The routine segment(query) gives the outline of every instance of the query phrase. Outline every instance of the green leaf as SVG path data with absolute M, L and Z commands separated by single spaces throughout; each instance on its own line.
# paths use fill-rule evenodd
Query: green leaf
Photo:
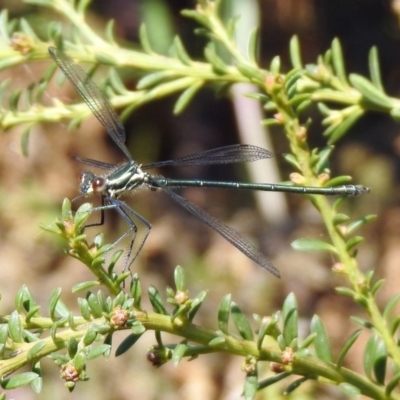
M 197 312 L 201 306 L 207 294 L 207 292 L 206 291 L 202 291 L 193 299 L 189 309 L 187 313 L 187 317 L 189 321 L 192 321 Z
M 327 251 L 332 253 L 337 254 L 337 252 L 336 248 L 332 245 L 326 242 L 314 239 L 306 239 L 302 238 L 304 239 L 298 239 L 292 242 L 291 245 L 295 250 L 306 251 Z
M 66 305 L 63 301 L 59 299 L 56 304 L 56 306 L 55 310 L 57 314 L 64 318 L 64 317 L 69 316 L 70 312 L 70 311 Z M 61 290 L 60 288 L 60 292 L 61 294 Z
M 370 322 L 365 320 L 365 319 L 355 316 L 351 316 L 350 318 L 356 323 L 368 329 L 372 329 L 373 328 L 373 324 Z M 356 296 L 357 295 L 353 296 L 356 297 Z
M 25 18 L 20 18 L 19 23 L 21 31 L 31 40 L 33 41 L 37 41 L 39 42 L 40 40 L 34 31 Z
M 341 196 L 343 197 L 338 197 L 334 202 L 332 206 L 332 210 L 336 212 L 337 212 L 339 208 L 344 202 L 346 198 L 347 197 Z
M 105 30 L 105 37 L 107 41 L 108 42 L 112 45 L 114 46 L 118 46 L 118 45 L 115 40 L 114 36 L 115 20 L 112 19 L 107 22 Z
M 97 334 L 96 330 L 95 330 L 93 325 L 90 325 L 82 339 L 82 344 L 83 342 L 84 346 L 88 346 L 90 345 L 96 340 Z
M 83 115 L 79 115 L 73 118 L 68 121 L 67 130 L 71 132 L 77 130 L 81 125 L 84 119 L 84 117 Z
M 27 354 L 27 360 L 29 361 L 36 357 L 39 352 L 45 347 L 46 343 L 45 341 L 38 341 L 31 347 Z
M 275 102 L 271 101 L 266 101 L 263 106 L 264 109 L 269 112 L 275 111 L 277 110 L 277 106 Z M 274 119 L 272 120 L 276 121 L 278 120 Z
M 9 104 L 10 110 L 16 112 L 18 111 L 18 107 L 22 92 L 22 90 L 18 89 L 17 89 L 11 92 L 9 99 Z
M 288 345 L 285 340 L 283 335 L 281 334 L 276 338 L 279 348 L 283 351 L 284 351 Z
M 310 99 L 310 94 L 306 93 L 302 94 L 295 94 L 291 99 L 290 97 L 289 103 L 292 107 L 296 107 L 300 104 L 301 104 L 305 101 L 311 100 Z
M 15 307 L 18 312 L 21 313 L 25 310 L 29 312 L 34 308 L 37 309 L 37 305 L 28 289 L 24 284 L 22 287 L 17 293 L 15 297 Z
M 392 99 L 387 96 L 382 90 L 375 86 L 367 79 L 360 75 L 354 73 L 349 75 L 349 79 L 354 88 L 360 92 L 363 96 L 363 100 L 365 99 L 372 106 L 376 107 L 380 111 L 388 111 L 394 107 L 395 105 Z
M 339 370 L 342 366 L 345 357 L 352 346 L 358 338 L 362 332 L 362 330 L 358 329 L 351 334 L 350 338 L 346 341 L 341 350 L 339 354 L 337 363 L 337 367 Z
M 375 295 L 380 288 L 384 285 L 385 281 L 386 280 L 382 279 L 377 281 L 376 281 L 373 285 L 371 289 L 371 294 L 374 295 Z
M 188 348 L 187 344 L 185 343 L 179 343 L 174 349 L 172 353 L 172 361 L 174 365 L 178 365 L 179 363 L 182 359 L 186 352 Z
M 68 198 L 64 198 L 62 205 L 62 212 L 61 219 L 64 220 L 68 220 L 70 219 L 72 215 L 71 206 L 71 202 Z
M 311 321 L 311 332 L 317 335 L 314 341 L 314 346 L 317 356 L 322 360 L 326 362 L 333 362 L 333 358 L 330 344 L 328 336 L 324 325 L 321 319 L 316 315 L 314 315 Z
M 347 251 L 349 251 L 351 250 L 359 244 L 363 242 L 365 240 L 363 237 L 359 236 L 354 236 L 356 237 L 353 237 L 346 242 L 346 247 Z
M 153 308 L 154 312 L 161 314 L 166 315 L 168 314 L 162 302 L 160 295 L 158 291 L 155 287 L 151 285 L 148 290 L 148 292 L 149 298 Z
M 370 214 L 360 218 L 354 221 L 347 226 L 347 228 L 346 232 L 348 235 L 352 233 L 364 225 L 371 221 L 375 220 L 378 217 L 375 215 Z
M 21 137 L 21 146 L 22 154 L 26 157 L 30 156 L 29 155 L 29 149 L 28 151 L 29 145 L 29 140 L 32 127 L 32 125 L 28 125 L 24 130 Z
M 173 41 L 173 47 L 174 55 L 185 65 L 190 66 L 194 63 L 193 62 L 187 52 L 179 36 L 175 36 L 174 40 Z
M 267 94 L 254 92 L 252 93 L 245 93 L 244 96 L 250 99 L 256 100 L 263 104 L 268 102 L 270 98 L 266 95 Z
M 3 389 L 10 390 L 26 385 L 32 382 L 32 381 L 38 377 L 38 374 L 33 372 L 25 372 L 4 380 L 1 382 L 1 386 Z
M 78 372 L 79 373 L 83 371 L 86 365 L 86 360 L 87 362 L 86 355 L 81 351 L 75 355 L 73 359 L 73 363 L 75 367 Z
M 288 347 L 291 344 L 293 340 L 298 338 L 298 317 L 297 302 L 294 294 L 290 293 L 286 298 L 284 302 L 282 310 L 283 322 L 283 336 Z
M 284 86 L 289 98 L 291 98 L 297 94 L 297 82 L 304 74 L 304 70 L 294 69 L 287 73 L 284 79 Z
M 284 153 L 283 156 L 284 159 L 291 165 L 299 171 L 301 171 L 301 167 L 299 163 L 298 162 L 297 158 L 293 155 L 289 153 Z
M 386 347 L 383 341 L 376 333 L 372 333 L 372 334 L 367 343 L 364 354 L 364 369 L 368 378 L 373 380 L 372 372 L 375 378 L 378 383 L 383 385 L 384 383 L 386 373 L 387 353 Z
M 281 313 L 280 312 L 276 312 L 270 317 L 264 319 L 260 328 L 259 334 L 258 332 L 259 337 L 257 345 L 260 349 L 262 345 L 262 341 L 265 335 L 268 335 L 276 339 L 281 335 L 281 331 L 279 327 L 280 317 Z
M 306 338 L 302 341 L 298 348 L 298 350 L 296 353 L 297 357 L 299 352 L 300 351 L 306 349 L 313 343 L 316 337 L 316 335 L 317 334 L 313 333 Z
M 274 75 L 278 75 L 280 71 L 281 64 L 281 60 L 279 56 L 274 56 L 271 61 L 270 64 L 270 69 L 269 67 L 270 72 Z
M 52 353 L 48 355 L 48 358 L 52 359 L 58 367 L 68 363 L 70 360 L 70 358 L 65 355 L 56 353 Z
M 287 395 L 291 393 L 299 387 L 302 385 L 300 384 L 302 384 L 310 379 L 310 378 L 306 376 L 296 380 L 289 385 L 287 387 L 284 392 L 284 395 Z
M 187 88 L 179 97 L 174 106 L 174 107 L 173 111 L 175 115 L 178 115 L 182 113 L 189 104 L 195 95 L 203 85 L 204 81 L 199 80 Z
M 400 316 L 394 316 L 396 317 L 392 317 L 392 319 L 390 321 L 390 332 L 393 336 L 394 335 L 396 331 L 400 324 Z M 399 345 L 399 338 L 397 341 Z
M 126 283 L 122 283 L 130 276 L 131 276 L 131 271 L 129 270 L 126 271 L 117 276 L 114 282 L 115 286 L 120 286 L 125 284 Z
M 400 299 L 400 293 L 398 293 L 393 296 L 390 299 L 387 303 L 383 312 L 383 316 L 386 318 L 388 318 L 390 314 L 393 310 L 395 306 L 396 306 Z M 382 278 L 381 280 L 382 284 L 385 282 Z
M 72 311 L 70 311 L 68 315 L 68 323 L 69 325 L 72 330 L 78 330 L 77 326 L 76 325 L 74 315 Z
M 262 119 L 261 124 L 264 126 L 270 126 L 281 125 L 282 123 L 276 119 L 274 118 L 272 118 Z
M 218 75 L 224 75 L 229 73 L 229 68 L 226 64 L 217 54 L 215 43 L 211 42 L 210 41 L 206 47 L 205 46 L 204 53 L 205 59 L 210 63 L 214 72 Z
M 209 341 L 208 345 L 211 347 L 217 347 L 222 344 L 224 344 L 226 340 L 225 337 L 221 336 L 218 336 L 216 337 L 210 341 Z
M 74 219 L 74 224 L 78 227 L 84 227 L 86 221 L 89 217 L 92 211 L 92 205 L 89 203 L 85 203 L 80 206 L 75 214 Z
M 68 341 L 67 343 L 67 347 L 68 355 L 71 359 L 77 354 L 78 348 L 78 342 L 76 338 L 71 337 Z
M 154 52 L 151 46 L 148 33 L 147 30 L 147 28 L 145 24 L 141 24 L 140 28 L 139 29 L 139 40 L 141 45 L 144 52 L 148 54 L 154 54 Z
M 357 108 L 342 122 L 337 125 L 333 125 L 323 132 L 323 136 L 329 136 L 328 144 L 331 145 L 335 143 L 344 136 L 347 132 L 358 120 L 365 112 L 362 108 Z
M 256 372 L 251 374 L 247 374 L 245 380 L 243 390 L 243 394 L 242 394 L 245 400 L 251 400 L 255 399 L 255 397 L 258 391 L 258 375 Z
M 343 383 L 339 383 L 338 388 L 347 396 L 349 396 L 354 398 L 358 398 L 361 394 L 361 393 L 360 389 L 355 386 L 345 382 L 341 382 Z
M 112 311 L 111 310 L 110 307 L 112 306 L 112 302 L 111 298 L 109 298 L 107 299 L 103 291 L 99 290 L 97 293 L 98 302 L 99 302 L 102 312 L 104 311 L 108 313 Z
M 23 341 L 27 343 L 32 343 L 38 341 L 38 339 L 40 334 L 41 333 L 37 332 L 34 333 L 26 329 L 24 329 L 22 333 L 23 335 Z
M 100 46 L 95 54 L 94 54 L 96 62 L 99 64 L 110 66 L 114 67 L 114 66 L 118 65 L 118 61 L 117 60 L 112 53 L 108 52 L 101 53 L 101 48 Z M 90 76 L 92 76 L 93 75 L 95 70 L 97 69 L 98 65 L 96 65 L 86 73 Z
M 176 72 L 171 70 L 165 70 L 161 71 L 158 71 L 147 75 L 140 79 L 136 86 L 138 90 L 142 90 L 146 89 L 147 90 L 154 87 L 155 86 L 166 81 L 169 81 L 177 77 Z
M 12 340 L 17 343 L 21 343 L 23 342 L 22 337 L 22 327 L 20 319 L 20 317 L 17 311 L 13 311 L 10 315 L 8 323 L 8 329 L 9 335 Z
M 331 187 L 338 186 L 350 183 L 352 178 L 349 176 L 341 175 L 343 176 L 337 176 L 331 179 L 327 182 L 325 184 L 326 187 Z
M 0 324 L 0 345 L 4 345 L 6 342 L 8 338 L 8 325 L 6 324 Z
M 239 20 L 239 16 L 235 16 L 235 17 L 229 19 L 225 25 L 227 34 L 230 40 L 232 41 L 236 38 L 235 37 L 237 30 L 237 25 Z M 218 8 L 218 0 L 216 3 L 216 4 Z M 216 15 L 218 15 L 214 12 L 213 10 L 213 14 Z M 210 31 L 212 31 L 212 29 L 210 26 Z
M 108 79 L 110 83 L 112 88 L 117 94 L 121 95 L 125 95 L 129 92 L 128 91 L 124 84 L 119 75 L 115 70 L 116 69 L 110 69 L 109 73 L 108 74 Z
M 303 112 L 304 111 L 308 109 L 313 103 L 311 100 L 305 100 L 296 107 L 295 112 L 297 116 L 300 116 Z
M 234 324 L 238 331 L 240 335 L 243 339 L 252 341 L 254 338 L 252 330 L 250 325 L 246 317 L 242 311 L 240 309 L 236 303 L 232 302 L 231 305 L 231 313 Z
M 342 49 L 341 46 L 340 41 L 336 38 L 335 38 L 332 43 L 331 49 L 332 53 L 332 62 L 336 76 L 340 79 L 341 82 L 347 86 L 348 86 L 347 79 L 344 62 Z
M 33 390 L 37 393 L 40 393 L 43 385 L 43 380 L 41 376 L 38 376 L 38 377 L 32 380 L 31 382 L 31 386 Z
M 263 342 L 265 337 L 267 333 L 268 325 L 269 327 L 270 320 L 267 320 L 262 323 L 257 333 L 257 349 L 260 350 L 262 349 Z
M 258 50 L 259 44 L 259 28 L 255 27 L 250 33 L 248 44 L 248 57 L 251 63 L 255 65 L 257 65 L 257 61 L 259 52 Z
M 89 307 L 92 314 L 95 318 L 99 318 L 102 317 L 102 309 L 97 296 L 92 293 L 91 292 L 87 298 L 87 302 Z
M 398 385 L 400 381 L 400 372 L 398 372 L 392 377 L 386 386 L 385 393 L 388 398 L 389 398 L 392 392 Z
M 380 70 L 378 50 L 376 46 L 373 46 L 370 51 L 368 60 L 369 62 L 369 70 L 371 78 L 371 80 L 374 86 L 379 90 L 383 92 L 384 91 L 382 83 Z
M 141 303 L 141 299 L 142 291 L 140 282 L 139 278 L 137 274 L 134 274 L 131 285 L 130 291 L 132 296 L 134 300 L 134 307 L 138 309 L 140 309 Z
M 88 321 L 91 321 L 92 319 L 91 311 L 88 303 L 86 299 L 78 298 L 78 303 L 80 310 L 80 312 L 83 318 Z
M 103 323 L 105 324 L 92 324 L 94 331 L 101 335 L 105 335 L 109 333 L 110 332 L 110 328 L 109 324 Z
M 85 281 L 87 282 L 82 282 L 77 284 L 72 287 L 72 293 L 76 293 L 78 292 L 85 291 L 95 286 L 99 286 L 101 282 L 97 281 Z
M 207 17 L 202 13 L 195 10 L 184 9 L 181 12 L 182 15 L 188 18 L 194 19 L 198 24 L 203 26 L 208 27 L 209 23 L 209 21 Z
M 347 215 L 342 213 L 338 213 L 337 215 L 336 213 L 332 221 L 335 226 L 342 224 L 350 220 L 350 217 Z
M 291 62 L 294 68 L 304 69 L 303 68 L 301 57 L 301 53 L 299 40 L 297 35 L 296 35 L 291 38 L 290 43 L 290 47 L 289 49 Z
M 264 84 L 265 78 L 265 73 L 258 69 L 248 64 L 239 63 L 241 64 L 237 64 L 237 68 L 240 73 L 245 77 L 249 79 L 252 82 L 256 82 L 259 84 Z
M 229 334 L 228 326 L 229 322 L 230 315 L 231 309 L 231 295 L 229 294 L 224 296 L 220 303 L 218 310 L 218 320 L 219 328 L 223 333 L 228 334 Z
M 110 306 L 109 305 L 110 310 L 112 310 L 116 308 L 117 306 L 121 306 L 122 307 L 124 303 L 126 298 L 126 294 L 122 291 L 118 293 L 118 294 L 114 299 L 108 298 L 108 299 L 112 300 Z
M 329 162 L 329 158 L 331 155 L 333 151 L 334 147 L 332 146 L 326 146 L 319 152 L 318 156 L 318 160 L 314 167 L 315 172 L 319 175 L 320 174 L 325 171 L 326 168 L 328 168 Z
M 136 335 L 142 335 L 146 330 L 145 326 L 139 321 L 135 321 L 130 325 L 133 334 Z
M 284 371 L 286 372 L 282 372 L 270 377 L 260 382 L 259 382 L 258 386 L 259 390 L 263 389 L 276 383 L 292 375 L 292 372 L 288 371 Z
M 105 253 L 105 251 L 101 251 L 101 248 L 104 244 L 104 234 L 102 233 L 100 233 L 96 235 L 93 241 L 94 246 L 98 248 L 96 255 L 97 253 L 97 255 Z
M 104 354 L 108 353 L 111 348 L 111 346 L 107 344 L 102 344 L 100 345 L 91 347 L 89 351 L 86 355 L 87 360 L 95 359 L 101 355 L 106 355 Z

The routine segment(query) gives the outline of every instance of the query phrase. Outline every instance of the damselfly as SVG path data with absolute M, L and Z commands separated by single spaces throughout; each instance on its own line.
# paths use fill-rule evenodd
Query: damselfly
M 210 165 L 244 162 L 249 162 L 272 157 L 272 153 L 260 147 L 249 145 L 233 145 L 210 150 L 172 160 L 143 165 L 138 164 L 132 157 L 125 144 L 125 129 L 117 114 L 108 100 L 81 67 L 66 55 L 53 47 L 49 47 L 49 53 L 62 71 L 79 93 L 92 112 L 100 122 L 128 160 L 125 164 L 118 166 L 100 161 L 77 157 L 78 161 L 90 166 L 106 170 L 105 176 L 99 176 L 89 171 L 84 171 L 81 176 L 81 184 L 80 189 L 83 195 L 97 194 L 101 196 L 102 204 L 98 209 L 102 212 L 101 224 L 104 220 L 104 210 L 109 209 L 115 209 L 130 227 L 115 243 L 132 234 L 132 238 L 127 251 L 127 259 L 125 268 L 129 268 L 141 250 L 151 229 L 150 223 L 120 199 L 123 194 L 138 188 L 145 187 L 155 190 L 161 189 L 187 210 L 217 232 L 248 257 L 273 274 L 279 277 L 279 272 L 266 257 L 253 246 L 250 242 L 237 232 L 186 199 L 175 193 L 172 189 L 190 187 L 210 187 L 288 192 L 302 194 L 339 195 L 344 196 L 354 196 L 370 191 L 366 187 L 351 185 L 344 185 L 332 187 L 315 187 L 262 183 L 258 184 L 226 181 L 192 180 L 171 179 L 149 173 L 147 169 L 169 166 Z M 134 251 L 134 243 L 138 229 L 134 220 L 140 221 L 146 227 L 146 232 Z

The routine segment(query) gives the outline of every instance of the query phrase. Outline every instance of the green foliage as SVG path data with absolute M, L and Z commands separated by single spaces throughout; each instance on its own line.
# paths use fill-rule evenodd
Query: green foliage
M 147 358 L 155 367 L 171 361 L 175 364 L 208 353 L 223 352 L 243 357 L 243 397 L 252 400 L 259 390 L 282 381 L 293 375 L 299 377 L 288 381 L 285 393 L 291 393 L 309 379 L 335 385 L 348 395 L 362 394 L 377 399 L 399 399 L 400 394 L 396 388 L 400 380 L 400 352 L 398 344 L 399 318 L 391 314 L 400 296 L 390 300 L 382 312 L 374 299 L 384 281 L 373 281 L 373 273 L 362 273 L 356 261 L 357 246 L 364 238 L 352 234 L 375 217 L 370 215 L 354 220 L 339 210 L 343 200 L 339 199 L 332 205 L 322 196 L 306 195 L 320 214 L 326 228 L 326 239 L 300 238 L 291 244 L 298 250 L 329 252 L 336 261 L 333 271 L 347 280 L 347 287 L 337 287 L 337 295 L 347 295 L 363 312 L 365 316 L 352 318 L 370 334 L 363 357 L 365 376 L 344 367 L 345 358 L 362 331 L 356 330 L 343 346 L 336 361 L 330 344 L 329 335 L 320 317 L 314 316 L 309 327 L 310 335 L 303 339 L 299 334 L 299 312 L 295 294 L 288 294 L 281 309 L 268 317 L 255 315 L 252 322 L 228 294 L 222 299 L 217 312 L 216 330 L 202 327 L 193 322 L 206 297 L 206 290 L 190 297 L 183 267 L 175 268 L 175 288 L 165 288 L 165 294 L 152 285 L 146 289 L 152 310 L 142 308 L 143 291 L 138 274 L 117 273 L 115 265 L 123 252 L 116 251 L 106 266 L 104 254 L 116 250 L 99 234 L 90 245 L 86 240 L 85 225 L 91 211 L 91 204 L 83 204 L 75 214 L 68 199 L 64 202 L 59 220 L 46 230 L 63 238 L 69 255 L 77 259 L 91 271 L 93 279 L 75 284 L 71 291 L 84 294 L 76 299 L 79 312 L 76 316 L 62 301 L 61 289 L 55 289 L 49 298 L 47 311 L 43 313 L 26 286 L 15 295 L 15 310 L 8 315 L 0 315 L 0 385 L 7 390 L 29 384 L 39 393 L 42 383 L 40 360 L 49 356 L 59 368 L 67 389 L 72 391 L 78 382 L 87 380 L 86 366 L 89 361 L 111 355 L 113 333 L 127 330 L 127 336 L 115 351 L 117 356 L 129 351 L 146 331 L 154 331 L 157 344 L 148 351 Z M 295 170 L 291 177 L 293 185 L 334 186 L 349 182 L 349 176 L 330 177 L 329 160 L 334 150 L 333 144 L 340 140 L 363 115 L 372 111 L 386 113 L 396 120 L 400 119 L 400 101 L 386 95 L 381 82 L 377 48 L 372 48 L 369 58 L 370 78 L 347 73 L 340 43 L 334 38 L 331 47 L 312 64 L 303 65 L 299 40 L 294 36 L 289 45 L 292 69 L 283 73 L 279 55 L 272 59 L 268 71 L 257 66 L 257 28 L 250 36 L 247 55 L 242 54 L 235 43 L 235 21 L 223 23 L 219 14 L 219 2 L 199 0 L 196 8 L 182 11 L 182 15 L 196 21 L 200 27 L 197 32 L 209 40 L 204 50 L 204 62 L 192 60 L 179 36 L 173 40 L 168 56 L 154 51 L 145 25 L 140 28 L 141 51 L 119 47 L 113 33 L 113 22 L 106 26 L 104 39 L 95 33 L 84 19 L 89 0 L 26 0 L 24 2 L 56 11 L 71 24 L 71 34 L 67 37 L 60 22 L 48 22 L 46 39 L 41 39 L 25 19 L 9 20 L 6 9 L 0 13 L 0 33 L 5 46 L 0 56 L 0 71 L 31 61 L 49 59 L 47 49 L 50 44 L 63 50 L 77 61 L 91 64 L 94 69 L 101 64 L 111 67 L 104 88 L 112 104 L 127 115 L 145 103 L 179 93 L 173 112 L 182 113 L 193 98 L 206 85 L 218 91 L 239 82 L 254 83 L 260 92 L 248 96 L 262 103 L 267 114 L 264 124 L 280 126 L 285 134 L 291 151 L 283 157 Z M 91 113 L 85 104 L 66 105 L 56 98 L 51 106 L 42 105 L 42 96 L 55 73 L 55 65 L 49 64 L 40 81 L 23 90 L 9 92 L 9 81 L 0 83 L 0 127 L 5 130 L 15 126 L 25 125 L 22 143 L 24 154 L 29 152 L 30 131 L 34 124 L 68 119 L 71 130 Z M 307 142 L 308 127 L 312 121 L 304 120 L 304 111 L 315 105 L 323 116 L 327 145 L 320 149 L 309 149 Z M 129 67 L 144 72 L 135 90 L 127 89 L 114 68 Z M 259 365 L 268 361 L 274 375 L 259 381 Z M 182 339 L 175 344 L 164 345 L 162 332 L 172 333 Z M 19 372 L 25 366 L 30 366 L 31 372 Z M 221 48 L 230 57 L 221 57 Z

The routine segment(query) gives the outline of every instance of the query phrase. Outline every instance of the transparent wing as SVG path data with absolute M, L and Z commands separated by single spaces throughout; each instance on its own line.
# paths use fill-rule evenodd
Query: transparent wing
M 218 233 L 248 257 L 262 267 L 274 275 L 280 278 L 280 273 L 266 257 L 260 252 L 246 239 L 236 231 L 208 213 L 204 210 L 193 203 L 166 188 L 162 189 L 173 198 L 188 211 L 194 215 L 207 225 Z
M 222 164 L 226 164 L 244 162 L 250 162 L 273 157 L 273 153 L 267 150 L 257 146 L 241 144 L 236 144 L 228 146 L 221 147 L 178 158 L 173 160 L 162 161 L 149 164 L 142 166 L 142 169 L 158 168 L 168 166 L 178 166 L 201 165 Z
M 113 164 L 108 163 L 96 160 L 85 158 L 73 155 L 72 158 L 77 161 L 83 164 L 93 167 L 106 170 L 115 170 L 116 166 Z
M 49 47 L 48 51 L 53 59 L 81 96 L 90 109 L 125 155 L 130 161 L 132 158 L 125 144 L 125 129 L 117 114 L 108 100 L 83 69 L 76 64 L 72 59 L 54 47 Z

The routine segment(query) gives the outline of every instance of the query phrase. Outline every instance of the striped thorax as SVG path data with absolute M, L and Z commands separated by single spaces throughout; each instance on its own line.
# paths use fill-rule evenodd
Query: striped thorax
M 129 162 L 110 173 L 107 177 L 97 176 L 90 171 L 83 171 L 81 175 L 81 182 L 80 189 L 82 193 L 87 194 L 95 194 L 95 193 L 111 197 L 112 198 L 118 198 L 125 192 L 131 191 L 146 182 L 147 180 L 148 173 L 143 172 L 140 165 L 134 162 Z

